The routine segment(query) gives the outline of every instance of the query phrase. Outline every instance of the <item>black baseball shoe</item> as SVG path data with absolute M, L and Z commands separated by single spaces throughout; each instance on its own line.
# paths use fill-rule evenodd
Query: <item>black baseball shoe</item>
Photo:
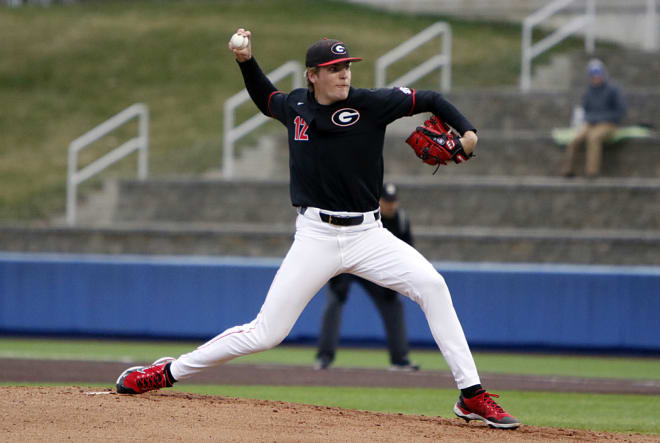
M 327 370 L 332 364 L 332 359 L 326 356 L 321 356 L 316 359 L 316 361 L 314 367 L 314 369 L 319 370 Z
M 419 371 L 420 369 L 420 365 L 413 362 L 406 362 L 408 363 L 398 364 L 393 364 L 389 367 L 389 371 L 398 372 L 412 372 Z

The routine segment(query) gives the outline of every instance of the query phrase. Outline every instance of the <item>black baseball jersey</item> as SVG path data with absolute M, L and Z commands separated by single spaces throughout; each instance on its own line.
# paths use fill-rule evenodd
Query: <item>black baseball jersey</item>
M 239 64 L 250 96 L 261 112 L 282 122 L 288 129 L 291 202 L 295 206 L 320 208 L 334 211 L 365 212 L 377 209 L 383 180 L 383 148 L 386 126 L 398 118 L 424 112 L 433 112 L 462 134 L 475 128 L 455 107 L 434 91 L 417 91 L 405 87 L 386 89 L 363 89 L 351 87 L 347 99 L 328 105 L 320 105 L 308 89 L 297 89 L 288 94 L 276 90 L 253 58 Z

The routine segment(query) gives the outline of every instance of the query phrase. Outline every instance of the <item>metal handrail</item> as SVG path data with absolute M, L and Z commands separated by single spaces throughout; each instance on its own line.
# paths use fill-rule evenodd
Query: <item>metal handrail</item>
M 254 115 L 239 125 L 234 128 L 235 120 L 235 111 L 238 106 L 250 100 L 247 90 L 244 89 L 228 99 L 224 104 L 222 170 L 223 178 L 232 178 L 234 170 L 234 144 L 237 140 L 251 132 L 255 129 L 268 121 L 269 118 L 260 113 Z M 292 83 L 294 89 L 302 87 L 303 70 L 301 63 L 294 61 L 288 61 L 266 76 L 274 83 L 292 74 Z
M 438 36 L 443 34 L 442 52 L 432 57 L 425 62 L 388 84 L 387 87 L 408 85 L 438 68 L 442 68 L 441 75 L 441 83 L 440 87 L 443 92 L 449 92 L 451 85 L 452 34 L 450 25 L 445 22 L 437 22 L 382 56 L 375 62 L 375 87 L 386 87 L 386 71 L 388 66 L 413 51 L 420 46 Z
M 654 52 L 658 50 L 657 18 L 656 4 L 656 0 L 647 0 L 646 4 L 647 10 L 645 15 L 646 17 L 646 37 L 643 46 L 644 50 Z
M 149 116 L 148 108 L 144 104 L 136 103 L 81 136 L 70 143 L 68 150 L 67 197 L 66 207 L 67 215 L 67 224 L 73 226 L 76 222 L 77 189 L 78 185 L 134 151 L 138 150 L 138 178 L 142 180 L 146 179 L 148 174 Z M 89 145 L 135 117 L 139 117 L 138 136 L 129 140 L 96 160 L 80 170 L 77 169 L 78 153 Z
M 585 0 L 585 14 L 574 18 L 551 34 L 535 44 L 532 44 L 532 33 L 533 27 L 541 23 L 576 0 L 556 0 L 523 19 L 522 36 L 521 75 L 520 85 L 521 90 L 526 92 L 531 89 L 531 63 L 534 58 L 581 29 L 586 27 L 585 38 L 585 50 L 589 53 L 594 52 L 595 42 L 594 31 L 593 27 L 595 14 L 595 0 Z

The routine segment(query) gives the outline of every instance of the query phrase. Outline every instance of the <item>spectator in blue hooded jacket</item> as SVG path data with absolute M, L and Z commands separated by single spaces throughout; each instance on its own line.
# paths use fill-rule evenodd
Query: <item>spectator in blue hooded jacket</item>
M 619 88 L 610 82 L 604 65 L 600 60 L 594 59 L 589 62 L 588 67 L 589 86 L 583 97 L 582 105 L 584 112 L 584 123 L 567 147 L 563 163 L 562 174 L 567 177 L 575 176 L 575 163 L 576 153 L 582 144 L 586 144 L 586 159 L 585 176 L 590 177 L 598 176 L 601 168 L 603 143 L 614 136 L 618 125 L 624 117 L 626 112 L 626 106 Z

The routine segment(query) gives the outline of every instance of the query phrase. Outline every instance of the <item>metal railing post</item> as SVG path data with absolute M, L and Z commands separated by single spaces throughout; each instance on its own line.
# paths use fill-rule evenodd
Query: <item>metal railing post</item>
M 585 33 L 585 51 L 590 54 L 594 52 L 595 48 L 595 0 L 587 0 L 586 7 L 586 19 L 587 21 Z
M 229 100 L 224 103 L 223 112 L 223 141 L 222 164 L 222 174 L 225 178 L 229 178 L 233 175 L 234 165 L 233 152 L 234 154 L 234 142 L 231 131 L 234 127 L 235 120 L 234 115 L 234 110 L 236 106 Z
M 581 29 L 585 27 L 585 51 L 589 53 L 593 52 L 595 48 L 595 0 L 585 0 L 585 14 L 574 18 L 535 44 L 533 44 L 533 27 L 541 23 L 576 0 L 555 0 L 524 19 L 522 27 L 521 70 L 520 87 L 523 92 L 531 90 L 531 76 L 532 72 L 531 65 L 533 59 L 544 52 Z
M 139 115 L 139 126 L 140 148 L 138 154 L 138 178 L 141 180 L 145 180 L 148 175 L 148 160 L 149 138 L 149 112 L 147 107 L 143 105 L 138 105 L 142 108 Z
M 452 78 L 451 74 L 452 46 L 452 34 L 450 28 L 448 27 L 447 31 L 445 31 L 443 38 L 443 52 L 447 58 L 447 62 L 443 64 L 441 72 L 442 79 L 441 80 L 441 90 L 444 92 L 449 92 L 451 88 L 451 82 Z
M 114 163 L 120 160 L 134 151 L 138 150 L 138 178 L 142 180 L 146 179 L 148 174 L 149 119 L 148 107 L 140 103 L 136 103 L 117 114 L 71 142 L 68 148 L 66 215 L 67 224 L 71 226 L 76 224 L 77 200 L 77 189 L 79 184 L 92 177 Z M 136 117 L 139 117 L 138 136 L 127 141 L 94 161 L 78 171 L 78 153 L 97 140 Z
M 445 22 L 437 22 L 388 52 L 382 56 L 378 58 L 375 64 L 374 81 L 376 88 L 408 85 L 436 69 L 441 68 L 441 74 L 440 87 L 443 92 L 449 92 L 451 85 L 451 61 L 452 55 L 451 50 L 452 46 L 451 27 Z M 388 83 L 386 79 L 386 75 L 387 67 L 398 60 L 439 35 L 443 36 L 442 52 L 432 57 L 420 65 L 410 70 L 399 78 Z
M 74 225 L 76 221 L 76 208 L 77 182 L 73 179 L 77 168 L 77 151 L 73 150 L 70 145 L 68 152 L 68 161 L 67 184 L 66 214 L 66 220 L 68 225 Z
M 523 23 L 522 32 L 522 40 L 521 63 L 521 76 L 520 83 L 521 88 L 525 93 L 531 89 L 531 59 L 529 55 L 529 51 L 531 47 L 531 34 L 532 36 L 531 27 L 527 23 Z
M 644 50 L 651 52 L 658 51 L 657 19 L 656 4 L 656 0 L 647 0 L 646 23 L 646 35 L 644 43 Z

